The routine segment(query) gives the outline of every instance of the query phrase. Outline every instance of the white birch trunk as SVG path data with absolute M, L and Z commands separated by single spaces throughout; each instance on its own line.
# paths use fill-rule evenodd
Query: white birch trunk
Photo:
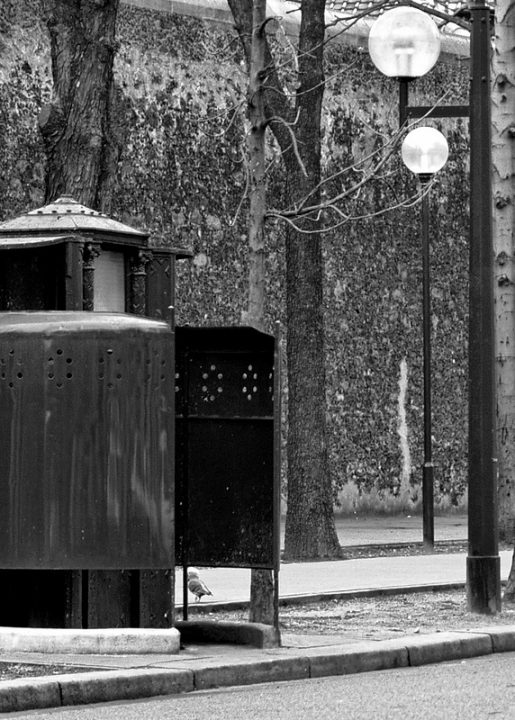
M 495 45 L 493 54 L 492 91 L 492 157 L 493 165 L 495 278 L 494 283 L 496 322 L 497 437 L 499 466 L 499 526 L 501 539 L 513 542 L 515 517 L 515 269 L 514 246 L 515 195 L 514 191 L 515 119 L 515 9 L 514 0 L 498 0 L 495 6 Z

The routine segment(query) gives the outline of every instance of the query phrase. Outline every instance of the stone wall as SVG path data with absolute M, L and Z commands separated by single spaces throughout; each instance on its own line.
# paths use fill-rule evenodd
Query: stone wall
M 116 79 L 130 112 L 130 132 L 120 166 L 112 214 L 123 221 L 151 229 L 154 242 L 189 247 L 194 253 L 193 261 L 179 263 L 177 323 L 237 325 L 246 301 L 246 252 L 244 138 L 245 68 L 231 29 L 192 18 L 122 4 L 119 19 L 120 47 L 116 62 Z M 423 430 L 421 260 L 418 206 L 381 212 L 413 195 L 416 181 L 395 161 L 354 200 L 346 203 L 344 212 L 364 218 L 347 222 L 325 236 L 325 293 L 330 459 L 335 490 L 351 480 L 358 488 L 396 494 L 408 491 L 415 500 L 420 494 Z M 431 196 L 432 257 L 434 457 L 438 499 L 460 500 L 465 488 L 467 315 L 468 127 L 463 121 L 447 120 L 438 125 L 450 140 L 450 161 L 437 180 Z M 4 166 L 0 179 L 0 220 L 43 204 L 45 161 L 37 129 L 38 108 L 51 94 L 48 37 L 38 14 L 38 3 L 9 1 L 0 7 L 0 154 Z M 396 82 L 379 77 L 360 48 L 335 43 L 328 51 L 328 82 L 324 112 L 324 166 L 327 174 L 352 165 L 397 129 L 397 93 Z M 466 102 L 468 75 L 465 60 L 443 62 L 414 90 L 413 102 L 431 103 L 447 89 L 447 103 Z M 271 222 L 268 229 L 268 326 L 284 318 L 284 250 L 281 224 Z M 271 143 L 270 199 L 277 204 L 282 193 L 280 158 Z M 343 188 L 360 174 L 355 168 L 331 189 Z

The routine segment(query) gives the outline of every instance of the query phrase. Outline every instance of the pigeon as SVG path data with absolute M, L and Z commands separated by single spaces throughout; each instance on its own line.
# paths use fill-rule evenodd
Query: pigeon
M 195 567 L 190 567 L 187 572 L 188 580 L 188 588 L 190 592 L 196 596 L 196 602 L 199 602 L 204 595 L 212 595 L 212 593 L 205 583 L 199 578 L 199 572 Z

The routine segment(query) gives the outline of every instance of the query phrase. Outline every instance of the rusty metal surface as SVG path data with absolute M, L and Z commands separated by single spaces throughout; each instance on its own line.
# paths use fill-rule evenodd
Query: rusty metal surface
M 0 568 L 66 569 L 75 568 L 165 568 L 173 566 L 173 335 L 165 323 L 131 316 L 96 313 L 0 313 Z
M 83 627 L 92 628 L 100 628 L 135 627 L 139 625 L 137 603 L 135 599 L 138 595 L 138 571 L 123 570 L 119 571 L 94 570 L 96 571 L 83 571 L 82 583 L 83 607 L 87 607 L 86 617 L 82 619 Z
M 139 621 L 141 627 L 155 627 L 164 628 L 173 626 L 175 619 L 174 603 L 175 593 L 175 556 L 170 570 L 140 570 L 139 575 Z M 145 303 L 147 316 L 166 321 L 174 330 L 174 320 L 173 307 L 175 303 L 175 268 L 176 256 L 182 256 L 171 249 L 161 249 L 153 248 L 151 258 L 146 267 L 146 294 Z M 174 435 L 175 433 L 175 397 L 173 397 L 174 407 Z M 175 369 L 175 356 L 173 360 Z
M 274 470 L 274 338 L 250 328 L 176 328 L 176 423 L 177 427 L 176 522 L 177 563 L 194 565 L 273 568 L 277 562 L 278 546 L 274 532 L 277 498 Z
M 176 267 L 176 253 L 165 249 L 153 249 L 151 259 L 147 266 L 146 285 L 146 311 L 148 316 L 167 321 L 173 327 L 174 323 L 175 289 Z M 177 257 L 187 257 L 185 254 Z
M 139 576 L 139 625 L 143 627 L 162 628 L 172 627 L 174 623 L 175 561 L 172 569 L 164 570 L 142 570 L 138 572 Z

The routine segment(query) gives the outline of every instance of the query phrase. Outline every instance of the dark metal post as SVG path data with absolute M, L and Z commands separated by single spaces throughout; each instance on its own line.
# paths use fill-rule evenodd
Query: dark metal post
M 279 602 L 280 541 L 281 497 L 281 378 L 281 328 L 280 323 L 276 322 L 275 327 L 273 397 L 273 444 L 274 462 L 273 466 L 274 482 L 273 553 L 273 578 L 274 592 L 273 605 L 274 625 L 279 643 L 280 641 Z
M 66 310 L 83 310 L 83 272 L 82 249 L 79 243 L 67 240 L 65 254 L 65 299 L 64 306 Z
M 182 563 L 183 563 L 182 569 L 183 591 L 183 608 L 182 615 L 183 621 L 188 621 L 188 572 L 187 561 L 183 555 Z
M 183 512 L 181 557 L 183 584 L 183 605 L 182 616 L 184 621 L 188 620 L 189 613 L 188 608 L 188 578 L 187 573 L 189 561 L 190 548 L 189 543 L 189 515 L 190 507 L 189 496 L 190 490 L 189 463 L 185 462 L 183 467 L 182 490 L 183 495 L 182 500 L 182 514 Z M 182 412 L 183 417 L 182 419 L 186 430 L 184 434 L 184 457 L 188 458 L 188 447 L 190 435 L 187 424 L 189 414 L 191 357 L 189 351 L 184 353 L 184 365 L 185 371 L 183 379 L 185 400 Z
M 432 415 L 431 398 L 432 394 L 431 383 L 431 325 L 430 270 L 429 208 L 429 191 L 425 187 L 430 180 L 431 176 L 421 175 L 419 178 L 424 191 L 421 208 L 422 240 L 423 280 L 423 370 L 424 392 L 424 453 L 423 476 L 423 541 L 425 546 L 430 549 L 434 547 L 434 466 L 432 460 Z
M 408 105 L 409 81 L 409 78 L 399 78 L 399 126 L 401 129 L 406 122 L 408 117 L 408 113 L 407 109 Z
M 471 40 L 470 130 L 471 138 L 470 259 L 469 322 L 469 466 L 468 474 L 469 504 L 468 526 L 469 540 L 467 563 L 467 590 L 469 609 L 474 612 L 492 614 L 501 610 L 500 580 L 500 559 L 498 554 L 497 473 L 495 436 L 494 328 L 491 155 L 490 45 L 489 10 L 483 0 L 470 3 L 472 29 Z

